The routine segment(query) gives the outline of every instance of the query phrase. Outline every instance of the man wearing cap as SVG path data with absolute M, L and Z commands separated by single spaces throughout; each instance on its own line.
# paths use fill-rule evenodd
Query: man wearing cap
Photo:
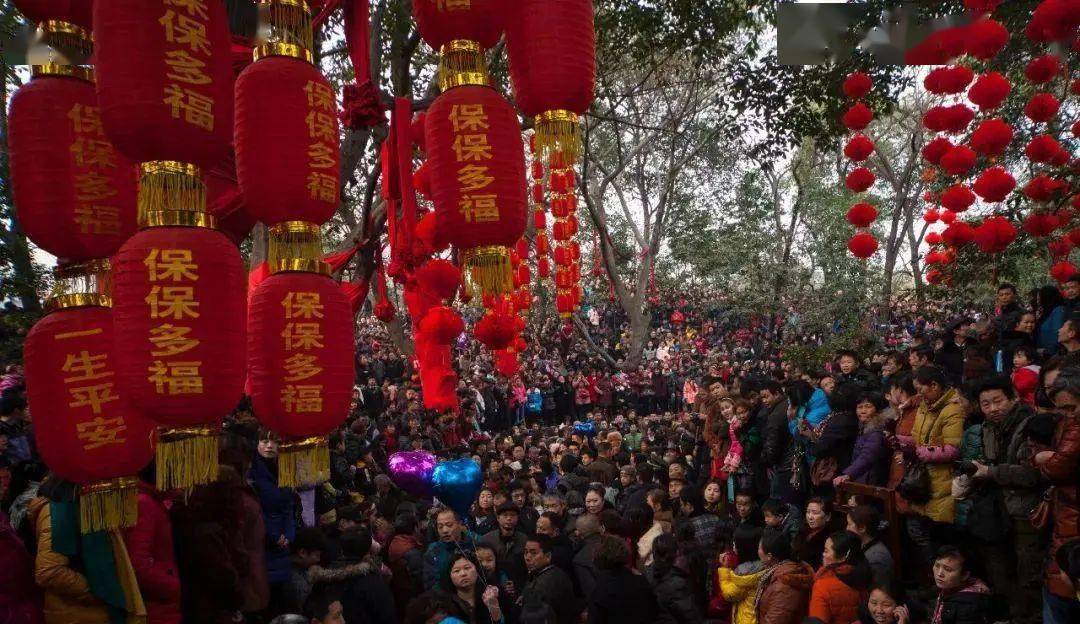
M 523 587 L 526 577 L 526 571 L 524 567 L 524 547 L 528 537 L 518 529 L 519 518 L 520 514 L 518 506 L 510 500 L 505 500 L 496 509 L 498 528 L 484 535 L 480 540 L 480 544 L 489 546 L 495 550 L 498 567 L 514 582 L 517 587 Z

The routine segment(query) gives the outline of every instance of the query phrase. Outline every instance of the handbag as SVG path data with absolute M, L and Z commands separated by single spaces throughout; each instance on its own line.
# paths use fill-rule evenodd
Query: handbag
M 1049 527 L 1052 519 L 1051 504 L 1054 489 L 1052 485 L 1044 492 L 1042 500 L 1036 506 L 1029 514 L 1029 521 L 1035 530 L 1041 532 Z
M 906 461 L 904 474 L 896 488 L 898 493 L 911 503 L 920 504 L 928 502 L 931 498 L 931 480 L 927 465 L 922 460 L 914 459 Z

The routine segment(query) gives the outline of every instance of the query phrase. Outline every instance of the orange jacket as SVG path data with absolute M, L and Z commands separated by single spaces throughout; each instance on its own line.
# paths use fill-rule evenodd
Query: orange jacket
M 845 564 L 833 564 L 821 568 L 816 574 L 811 593 L 809 616 L 818 619 L 827 624 L 848 624 L 859 621 L 859 608 L 861 596 L 858 590 L 848 585 L 838 577 L 838 573 L 846 574 L 851 572 L 852 566 Z

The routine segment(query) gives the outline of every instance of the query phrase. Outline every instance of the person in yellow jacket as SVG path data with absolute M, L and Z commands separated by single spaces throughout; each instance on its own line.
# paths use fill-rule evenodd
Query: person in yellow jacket
M 959 391 L 950 387 L 943 369 L 935 366 L 923 366 L 914 373 L 914 383 L 920 401 L 911 435 L 911 451 L 918 460 L 926 465 L 929 476 L 929 499 L 924 503 L 910 505 L 914 515 L 908 516 L 908 532 L 916 549 L 917 560 L 928 569 L 937 546 L 937 540 L 955 520 L 955 501 L 952 496 L 953 463 L 959 459 L 967 406 Z
M 718 568 L 720 590 L 725 600 L 733 605 L 731 624 L 756 624 L 757 620 L 756 609 L 756 602 L 758 585 L 760 578 L 766 569 L 760 560 L 741 563 L 734 569 L 724 567 Z

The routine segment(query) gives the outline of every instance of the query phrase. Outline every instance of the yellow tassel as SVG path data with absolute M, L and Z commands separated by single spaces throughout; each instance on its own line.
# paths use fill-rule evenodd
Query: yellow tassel
M 293 271 L 312 272 L 330 275 L 330 266 L 322 261 L 322 247 L 321 230 L 318 224 L 301 221 L 288 221 L 273 226 L 270 230 L 268 249 L 268 264 L 272 272 Z
M 468 40 L 454 40 L 441 47 L 440 52 L 438 71 L 438 81 L 440 90 L 444 92 L 458 86 L 469 85 L 486 86 L 490 84 L 490 79 L 485 58 L 483 51 L 477 42 Z
M 278 486 L 284 488 L 292 488 L 317 485 L 328 480 L 330 475 L 330 461 L 326 438 L 314 437 L 289 443 L 284 443 L 279 447 L 278 464 Z
M 206 188 L 203 182 L 199 168 L 191 164 L 173 161 L 152 161 L 142 163 L 137 199 L 139 224 L 143 227 L 157 225 L 156 220 L 164 213 L 180 213 L 206 215 Z
M 486 246 L 469 249 L 464 252 L 464 261 L 469 270 L 469 277 L 472 282 L 474 291 L 478 290 L 484 295 L 500 295 L 513 292 L 513 271 L 509 251 L 505 246 Z
M 219 440 L 217 431 L 210 428 L 197 427 L 193 428 L 164 430 L 159 431 L 156 449 L 157 489 L 161 491 L 177 489 L 185 490 L 215 481 L 218 476 L 218 452 Z
M 124 477 L 95 483 L 81 488 L 79 498 L 80 522 L 82 532 L 87 533 L 133 527 L 137 520 L 137 495 L 136 478 Z
M 535 140 L 538 153 L 547 157 L 555 153 L 562 154 L 564 161 L 564 166 L 569 167 L 579 160 L 582 150 L 582 135 L 578 117 L 575 113 L 563 110 L 554 110 L 542 113 L 536 117 L 534 122 Z

